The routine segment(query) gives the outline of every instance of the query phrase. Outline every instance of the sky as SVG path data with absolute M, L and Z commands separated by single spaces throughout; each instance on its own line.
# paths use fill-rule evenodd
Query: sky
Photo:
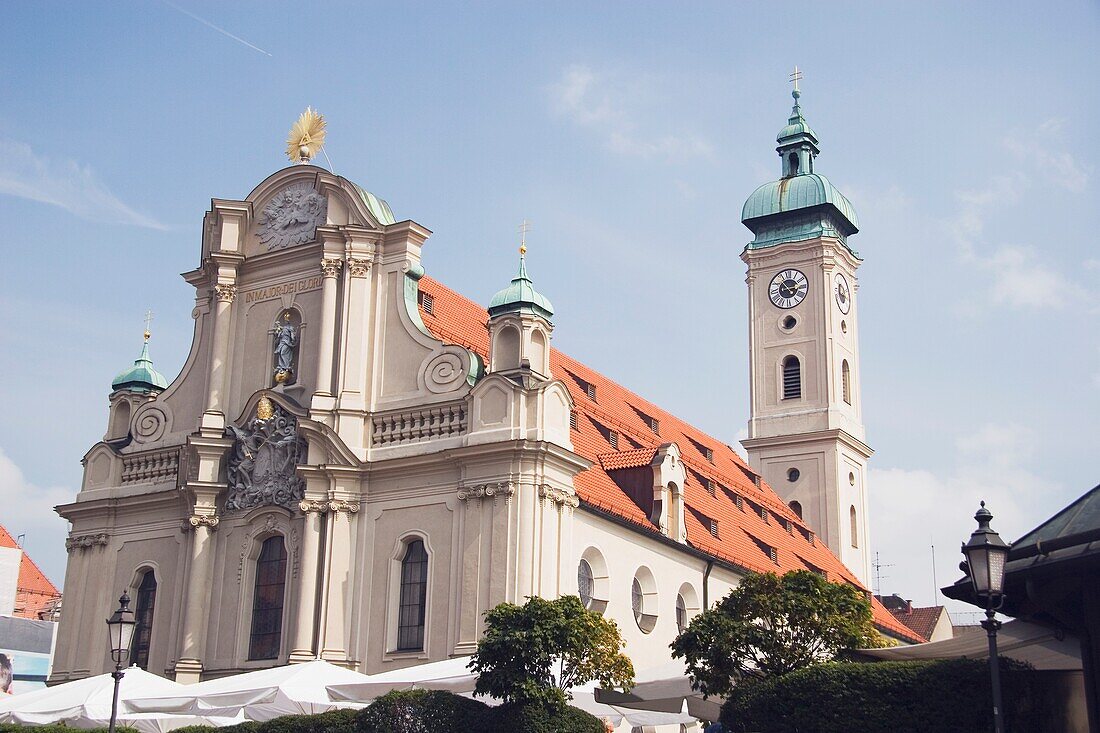
M 398 220 L 410 218 L 434 230 L 422 253 L 426 272 L 482 304 L 515 273 L 518 223 L 530 219 L 528 266 L 537 285 L 556 305 L 554 345 L 731 445 L 745 437 L 748 414 L 747 300 L 741 251 L 752 235 L 740 224 L 741 205 L 756 187 L 780 176 L 774 138 L 790 113 L 790 69 L 803 69 L 801 108 L 822 142 L 817 166 L 853 203 L 859 216 L 861 346 L 863 414 L 870 446 L 871 544 L 882 566 L 876 589 L 927 605 L 944 600 L 934 590 L 953 581 L 979 500 L 986 499 L 1002 536 L 1014 540 L 1099 482 L 1100 256 L 1095 243 L 1100 163 L 1096 140 L 1100 7 L 1096 2 L 880 3 L 373 3 L 199 2 L 150 0 L 112 3 L 21 3 L 5 8 L 5 41 L 0 47 L 0 249 L 4 259 L 0 307 L 0 520 L 59 585 L 64 577 L 66 524 L 50 508 L 73 499 L 81 481 L 81 458 L 105 432 L 110 381 L 139 354 L 144 312 L 154 310 L 151 357 L 171 380 L 190 348 L 194 292 L 178 275 L 198 265 L 202 217 L 212 198 L 239 198 L 284 164 L 286 130 L 308 104 L 327 116 L 330 167 L 388 201 Z

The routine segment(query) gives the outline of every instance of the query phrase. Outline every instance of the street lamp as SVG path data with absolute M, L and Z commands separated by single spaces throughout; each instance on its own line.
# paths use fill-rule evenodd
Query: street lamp
M 134 614 L 129 608 L 130 599 L 125 590 L 119 600 L 120 606 L 106 622 L 109 630 L 108 639 L 112 659 L 115 663 L 115 669 L 111 674 L 114 681 L 113 696 L 109 729 L 110 733 L 115 733 L 120 682 L 124 676 L 123 663 L 129 655 L 136 624 Z
M 1006 561 L 1011 547 L 1002 540 L 997 532 L 991 529 L 990 522 L 993 516 L 983 502 L 974 517 L 979 526 L 972 534 L 968 542 L 961 547 L 966 560 L 962 565 L 969 576 L 976 595 L 986 606 L 986 619 L 981 622 L 982 628 L 986 630 L 988 638 L 990 669 L 992 688 L 995 733 L 1004 733 L 1004 728 L 996 635 L 1002 624 L 995 617 L 996 610 L 1000 608 L 1004 599 L 1004 581 Z

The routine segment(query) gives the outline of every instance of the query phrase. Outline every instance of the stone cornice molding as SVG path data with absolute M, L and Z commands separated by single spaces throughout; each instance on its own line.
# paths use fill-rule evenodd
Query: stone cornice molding
M 69 536 L 65 541 L 66 552 L 71 552 L 74 550 L 79 550 L 84 551 L 99 546 L 107 546 L 109 543 L 109 536 L 104 532 L 90 534 Z
M 223 283 L 214 284 L 214 291 L 216 299 L 220 302 L 225 302 L 232 303 L 236 296 L 237 292 L 237 287 L 235 284 Z
M 540 499 L 547 499 L 564 507 L 567 506 L 573 508 L 579 507 L 579 500 L 574 493 L 546 484 L 539 485 L 539 495 Z
M 516 491 L 516 487 L 514 483 L 510 481 L 501 481 L 482 484 L 461 488 L 457 494 L 458 498 L 462 501 L 468 501 L 471 499 L 494 499 L 498 497 L 503 497 L 510 500 Z
M 321 261 L 320 268 L 324 278 L 337 278 L 343 266 L 343 261 L 338 259 L 330 258 L 323 258 Z
M 811 443 L 828 440 L 838 440 L 860 454 L 865 458 L 869 458 L 875 452 L 866 443 L 840 428 L 836 428 L 793 435 L 786 435 L 751 438 L 740 441 L 747 450 L 774 446 L 779 445 Z

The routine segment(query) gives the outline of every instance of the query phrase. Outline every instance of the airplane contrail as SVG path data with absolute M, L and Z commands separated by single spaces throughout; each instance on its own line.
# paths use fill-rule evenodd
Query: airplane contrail
M 195 14 L 177 5 L 169 0 L 161 0 L 167 5 L 220 33 L 250 48 L 266 55 L 272 58 L 272 54 L 261 48 L 239 37 Z

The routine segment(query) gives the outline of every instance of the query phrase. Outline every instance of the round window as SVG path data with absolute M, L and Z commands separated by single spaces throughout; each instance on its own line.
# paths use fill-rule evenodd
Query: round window
M 594 596 L 594 578 L 591 566 L 586 560 L 582 559 L 578 566 L 578 594 L 583 605 L 587 609 L 591 609 L 592 603 Z
M 797 324 L 797 319 L 793 316 L 789 315 L 782 319 L 781 324 L 782 328 L 789 331 L 793 329 Z
M 798 481 L 800 477 L 800 473 L 799 469 L 795 468 L 790 468 L 787 473 L 787 480 L 792 483 Z
M 846 334 L 848 329 L 847 330 L 847 325 L 845 320 L 842 320 L 840 326 L 841 324 L 841 331 Z
M 848 477 L 850 485 L 854 486 L 856 481 L 856 478 L 854 472 L 850 472 Z

